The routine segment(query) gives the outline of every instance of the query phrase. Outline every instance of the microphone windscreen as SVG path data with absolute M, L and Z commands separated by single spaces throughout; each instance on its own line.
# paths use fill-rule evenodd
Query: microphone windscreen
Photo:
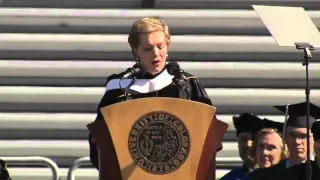
M 136 63 L 133 67 L 133 70 L 135 74 L 136 75 L 140 74 L 144 75 L 145 74 L 147 69 L 145 65 L 143 63 L 139 62 L 140 63 Z
M 166 68 L 168 72 L 170 75 L 174 75 L 178 73 L 179 71 L 180 73 L 180 66 L 177 62 L 173 61 L 169 62 L 166 66 Z

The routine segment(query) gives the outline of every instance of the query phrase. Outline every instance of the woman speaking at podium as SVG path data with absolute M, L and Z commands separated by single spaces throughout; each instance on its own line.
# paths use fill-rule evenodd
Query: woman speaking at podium
M 166 68 L 166 63 L 168 56 L 168 52 L 170 45 L 170 35 L 168 26 L 163 21 L 158 18 L 152 17 L 146 17 L 137 21 L 133 24 L 128 38 L 128 42 L 131 48 L 134 59 L 144 65 L 146 69 L 146 73 L 137 77 L 137 81 L 141 81 L 148 82 L 143 85 L 135 84 L 129 89 L 128 93 L 131 99 L 150 97 L 162 97 L 183 98 L 187 98 L 183 94 L 182 97 L 178 86 L 173 81 L 173 76 L 169 74 Z M 124 73 L 114 74 L 107 78 L 105 93 L 98 106 L 97 115 L 96 119 L 99 120 L 103 119 L 100 108 L 126 100 L 126 97 L 120 87 L 119 82 Z M 204 88 L 199 82 L 197 78 L 192 75 L 185 72 L 182 72 L 185 77 L 189 80 L 189 91 L 188 96 L 190 100 L 201 102 L 209 105 L 213 105 Z M 91 164 L 98 169 L 98 155 L 94 140 L 89 134 L 90 154 Z

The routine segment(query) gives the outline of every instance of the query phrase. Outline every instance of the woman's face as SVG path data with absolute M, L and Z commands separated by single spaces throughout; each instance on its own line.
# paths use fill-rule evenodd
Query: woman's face
M 259 138 L 256 150 L 257 165 L 261 168 L 264 168 L 269 167 L 278 163 L 282 158 L 281 138 L 276 132 L 272 132 L 274 133 L 271 133 L 263 135 Z
M 151 74 L 156 74 L 163 70 L 164 66 L 165 66 L 168 50 L 168 46 L 166 42 L 166 37 L 163 31 L 155 31 L 155 32 L 149 33 L 142 33 L 140 36 L 140 44 L 138 48 L 134 50 L 135 56 L 139 58 L 140 62 L 141 62 L 147 67 L 147 71 Z

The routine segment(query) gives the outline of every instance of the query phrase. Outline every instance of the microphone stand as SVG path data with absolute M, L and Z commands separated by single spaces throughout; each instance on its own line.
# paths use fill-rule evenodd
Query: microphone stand
M 191 97 L 191 95 L 189 87 L 189 83 L 190 83 L 189 79 L 185 78 L 183 74 L 182 76 L 183 71 L 181 70 L 179 71 L 175 74 L 175 75 L 173 79 L 173 81 L 179 88 L 179 97 L 183 97 L 183 94 L 186 93 L 186 97 L 189 101 Z
M 311 180 L 312 178 L 312 170 L 310 156 L 311 152 L 310 154 L 310 124 L 309 120 L 310 114 L 310 97 L 309 78 L 309 59 L 310 61 L 312 57 L 311 50 L 314 50 L 314 47 L 308 43 L 295 43 L 296 48 L 300 50 L 303 49 L 304 51 L 304 59 L 303 66 L 305 66 L 306 80 L 305 94 L 306 96 L 306 115 L 307 124 L 306 122 L 307 130 L 307 158 L 306 175 L 305 179 L 307 180 Z
M 119 81 L 119 86 L 121 90 L 124 94 L 126 102 L 128 99 L 129 101 L 129 96 L 128 92 L 130 88 L 136 81 L 136 77 L 134 76 L 133 76 L 131 81 L 127 87 L 123 88 L 121 84 L 121 82 L 126 78 L 122 77 Z

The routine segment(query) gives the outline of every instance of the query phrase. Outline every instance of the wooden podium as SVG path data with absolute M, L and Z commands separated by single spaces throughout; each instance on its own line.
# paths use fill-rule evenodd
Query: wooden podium
M 99 155 L 99 174 L 100 180 L 210 180 L 215 179 L 215 159 L 218 146 L 229 125 L 213 118 L 216 108 L 202 103 L 188 100 L 173 98 L 160 98 L 145 98 L 127 101 L 100 108 L 105 121 L 97 120 L 87 126 L 96 142 Z

